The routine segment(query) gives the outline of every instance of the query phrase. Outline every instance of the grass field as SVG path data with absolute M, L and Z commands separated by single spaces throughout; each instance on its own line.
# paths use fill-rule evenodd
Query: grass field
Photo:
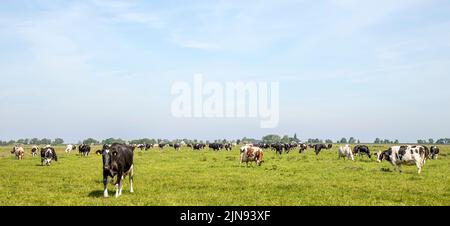
M 239 167 L 239 151 L 237 147 L 232 152 L 195 151 L 185 148 L 178 152 L 168 148 L 163 150 L 135 151 L 135 164 L 134 193 L 129 193 L 128 179 L 124 185 L 124 194 L 119 198 L 102 198 L 102 159 L 94 153 L 100 147 L 93 147 L 90 156 L 85 158 L 80 157 L 76 151 L 66 155 L 62 146 L 57 148 L 59 162 L 53 162 L 51 167 L 40 166 L 40 157 L 31 158 L 30 148 L 26 146 L 26 155 L 24 160 L 16 160 L 10 152 L 11 147 L 0 147 L 0 206 L 7 206 L 130 206 L 199 206 L 220 206 L 224 205 L 239 206 L 308 206 L 315 205 L 352 206 L 393 205 L 398 206 L 411 205 L 450 206 L 450 146 L 441 146 L 441 154 L 438 160 L 427 161 L 422 174 L 418 175 L 415 166 L 403 166 L 403 173 L 394 172 L 392 167 L 386 161 L 379 165 L 374 159 L 358 158 L 354 161 L 337 160 L 337 146 L 330 150 L 326 150 L 317 158 L 311 149 L 300 155 L 297 150 L 279 157 L 272 151 L 266 151 L 265 162 L 261 167 Z M 382 150 L 382 146 L 371 146 L 372 150 Z M 109 185 L 110 196 L 113 196 L 113 186 Z

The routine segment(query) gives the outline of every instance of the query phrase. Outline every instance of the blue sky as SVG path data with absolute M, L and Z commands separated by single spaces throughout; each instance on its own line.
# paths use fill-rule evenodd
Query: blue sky
M 396 139 L 405 142 L 412 142 L 419 138 L 449 137 L 450 133 L 450 63 L 450 2 L 443 0 L 391 0 L 265 1 L 119 1 L 96 0 L 76 1 L 41 0 L 5 0 L 0 6 L 0 140 L 37 137 L 61 137 L 70 142 L 75 142 L 88 137 L 102 139 L 110 137 L 133 138 L 186 138 L 207 139 L 257 137 L 270 133 L 284 135 L 297 133 L 300 138 L 337 138 L 354 136 L 364 141 L 372 141 L 377 137 Z M 174 119 L 170 113 L 171 85 L 178 80 L 191 82 L 195 73 L 202 73 L 208 81 L 278 81 L 280 85 L 280 125 L 273 129 L 260 129 L 258 119 Z

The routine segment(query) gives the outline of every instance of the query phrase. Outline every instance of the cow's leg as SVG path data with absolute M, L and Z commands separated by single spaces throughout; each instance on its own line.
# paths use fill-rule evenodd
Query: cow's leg
M 117 176 L 117 181 L 115 185 L 115 192 L 116 190 L 115 197 L 117 198 L 121 195 L 121 191 L 120 191 L 122 183 L 122 179 L 123 177 L 122 173 L 119 173 Z
M 108 178 L 107 176 L 104 176 L 103 181 L 104 186 L 104 190 L 103 194 L 105 198 L 109 197 L 107 188 Z
M 134 170 L 133 166 L 131 166 L 129 175 L 130 187 L 130 193 L 134 193 L 133 186 L 133 182 Z
M 416 161 L 416 166 L 418 170 L 418 174 L 420 174 L 423 166 L 424 164 L 419 161 Z
M 122 175 L 119 185 L 119 196 L 123 195 L 122 194 L 123 186 L 123 181 L 125 176 L 123 175 Z

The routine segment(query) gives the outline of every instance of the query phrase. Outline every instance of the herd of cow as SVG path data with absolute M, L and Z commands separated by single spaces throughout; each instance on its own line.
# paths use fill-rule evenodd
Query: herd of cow
M 163 144 L 151 145 L 147 144 L 131 145 L 115 143 L 111 145 L 106 144 L 102 146 L 102 150 L 97 150 L 95 154 L 102 155 L 103 171 L 104 197 L 108 197 L 107 185 L 108 183 L 108 178 L 117 178 L 115 184 L 115 197 L 119 197 L 122 193 L 123 181 L 126 176 L 129 176 L 130 184 L 130 192 L 133 192 L 133 177 L 134 173 L 133 166 L 133 158 L 135 149 L 147 150 L 153 147 L 158 147 L 162 149 L 167 145 Z M 386 150 L 377 152 L 376 159 L 380 164 L 384 159 L 390 163 L 401 172 L 400 165 L 417 165 L 419 175 L 427 159 L 436 159 L 439 153 L 439 149 L 436 145 L 429 148 L 425 146 L 413 145 L 404 145 L 400 146 L 393 146 Z M 333 148 L 332 144 L 298 144 L 294 143 L 290 144 L 276 143 L 272 144 L 246 144 L 240 148 L 240 164 L 244 163 L 248 164 L 254 162 L 259 166 L 263 163 L 264 149 L 271 149 L 279 154 L 288 153 L 292 150 L 299 148 L 299 153 L 305 152 L 308 148 L 312 148 L 315 152 L 316 156 L 323 150 L 328 150 Z M 353 149 L 348 145 L 338 147 L 338 157 L 353 160 L 355 155 L 372 157 L 369 147 L 365 145 L 356 145 Z M 57 153 L 53 147 L 48 145 L 40 149 L 41 161 L 42 165 L 50 166 L 52 160 L 58 161 Z M 186 145 L 194 150 L 200 150 L 208 147 L 213 150 L 218 151 L 222 149 L 231 150 L 236 144 L 226 144 L 212 143 L 208 145 L 202 144 L 188 144 Z M 18 160 L 23 159 L 25 151 L 23 147 L 15 145 L 11 152 Z M 82 144 L 78 148 L 80 156 L 88 156 L 91 150 L 91 145 Z M 69 153 L 77 148 L 75 145 L 67 145 L 65 152 Z M 35 157 L 40 148 L 34 145 L 31 150 L 32 156 Z M 169 144 L 170 147 L 179 150 L 182 144 Z

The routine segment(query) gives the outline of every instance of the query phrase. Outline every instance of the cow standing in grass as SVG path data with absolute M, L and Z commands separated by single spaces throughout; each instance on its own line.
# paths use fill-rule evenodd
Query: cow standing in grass
M 256 163 L 259 167 L 264 162 L 263 157 L 264 154 L 263 153 L 262 149 L 258 147 L 254 147 L 253 145 L 247 145 L 240 148 L 240 164 L 242 164 L 244 162 L 248 165 L 249 162 L 256 162 Z
M 430 153 L 431 159 L 437 159 L 438 157 L 438 155 L 440 151 L 438 147 L 436 146 L 432 146 L 430 149 Z
M 66 153 L 70 153 L 71 151 L 76 150 L 76 146 L 74 145 L 67 145 L 66 149 L 65 150 Z
M 303 153 L 306 149 L 307 151 L 308 146 L 305 144 L 301 143 L 299 146 L 300 150 L 299 148 L 299 153 Z
M 79 154 L 82 156 L 88 156 L 91 150 L 91 149 L 90 145 L 85 144 L 81 144 L 83 145 L 80 145 L 78 149 L 79 149 Z
M 134 173 L 133 154 L 134 153 L 131 147 L 127 145 L 114 143 L 110 146 L 104 145 L 103 150 L 102 156 L 103 164 L 103 175 L 104 193 L 104 197 L 108 197 L 107 185 L 108 183 L 108 177 L 112 178 L 117 177 L 115 184 L 115 197 L 117 198 L 122 195 L 123 181 L 127 175 L 129 176 L 130 186 L 130 192 L 133 193 L 133 177 Z
M 24 147 L 18 146 L 15 145 L 12 150 L 11 153 L 14 154 L 15 154 L 15 156 L 18 160 L 22 160 L 24 158 L 25 152 L 23 148 Z
M 401 165 L 416 165 L 418 170 L 418 174 L 420 174 L 425 163 L 425 158 L 426 158 L 425 154 L 428 148 L 424 146 L 411 146 L 394 146 L 382 152 L 381 151 L 377 153 L 377 162 L 381 163 L 383 159 L 384 160 L 389 161 L 395 168 L 393 169 L 397 170 L 398 169 L 401 173 Z
M 35 146 L 33 146 L 31 150 L 32 157 L 35 157 L 36 156 L 38 151 L 39 151 L 39 147 Z
M 320 154 L 321 150 L 326 149 L 330 149 L 332 148 L 332 144 L 324 145 L 326 144 L 317 144 L 315 145 L 314 146 L 314 147 L 316 155 L 317 157 Z
M 367 155 L 369 158 L 370 160 L 372 155 L 371 155 L 369 147 L 365 145 L 356 145 L 353 150 L 353 155 L 359 154 L 359 156 Z
M 352 160 L 353 162 L 354 160 L 354 158 L 353 153 L 349 145 L 348 144 L 343 147 L 339 147 L 338 153 L 339 159 L 342 158 L 346 159 L 344 158 L 348 157 L 347 158 Z
M 50 166 L 52 160 L 58 161 L 58 158 L 55 149 L 49 145 L 48 145 L 41 149 L 41 161 L 42 165 L 46 164 L 44 165 Z

